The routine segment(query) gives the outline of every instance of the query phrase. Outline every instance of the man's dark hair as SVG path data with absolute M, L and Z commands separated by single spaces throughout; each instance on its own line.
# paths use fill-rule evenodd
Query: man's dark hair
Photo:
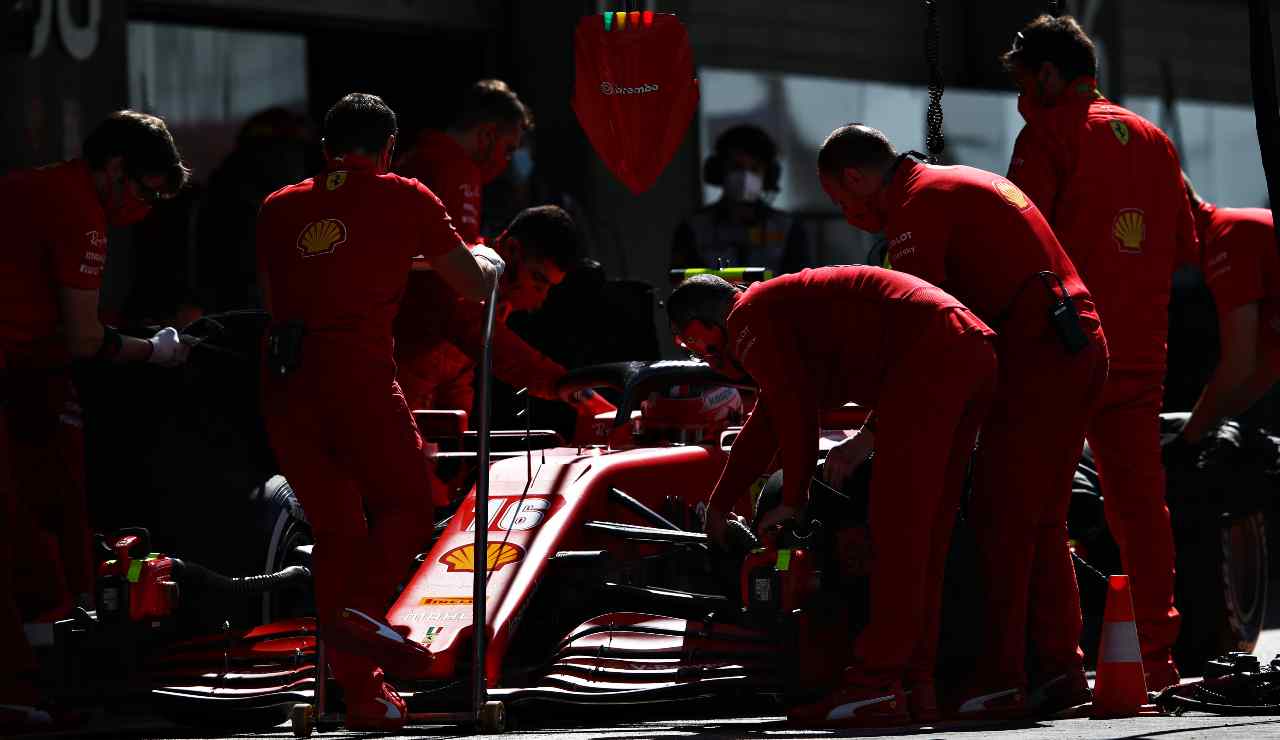
M 708 274 L 699 274 L 686 279 L 673 290 L 666 303 L 669 321 L 676 327 L 682 329 L 694 320 L 699 320 L 708 325 L 723 326 L 735 298 L 739 291 L 735 286 L 722 278 Z
M 83 155 L 91 169 L 100 170 L 114 157 L 122 157 L 124 170 L 129 177 L 138 180 L 147 177 L 161 176 L 165 178 L 164 193 L 173 194 L 186 184 L 191 171 L 183 162 L 172 135 L 163 120 L 156 116 L 130 110 L 121 110 L 113 113 L 95 127 L 83 143 Z
M 1045 61 L 1054 64 L 1065 81 L 1069 82 L 1081 76 L 1097 77 L 1097 62 L 1094 44 L 1074 17 L 1069 15 L 1057 16 L 1044 14 L 1031 21 L 1016 35 L 1012 48 L 1000 57 L 1007 70 L 1012 72 L 1020 67 L 1035 72 Z
M 377 154 L 382 150 L 390 137 L 396 135 L 398 131 L 395 112 L 378 96 L 364 93 L 352 93 L 345 96 L 331 107 L 324 118 L 323 128 L 324 146 L 330 156 L 339 156 L 349 153 Z
M 519 97 L 504 81 L 496 79 L 484 79 L 476 82 L 464 93 L 459 113 L 450 128 L 460 131 L 465 131 L 475 126 L 490 122 L 518 128 L 523 131 L 528 131 L 534 128 L 532 113 Z
M 823 143 L 818 156 L 819 172 L 826 174 L 835 174 L 847 168 L 858 168 L 872 166 L 886 167 L 892 164 L 898 153 L 882 131 L 857 122 L 853 122 L 840 127 L 831 133 Z
M 576 266 L 579 255 L 579 233 L 573 220 L 561 207 L 551 205 L 526 208 L 516 215 L 506 229 L 507 236 L 518 240 L 522 246 L 524 257 L 549 260 L 560 269 L 566 272 Z

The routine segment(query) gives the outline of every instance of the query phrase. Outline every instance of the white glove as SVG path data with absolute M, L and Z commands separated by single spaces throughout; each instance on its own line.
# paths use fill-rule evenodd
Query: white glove
M 165 327 L 148 340 L 151 345 L 151 353 L 148 362 L 167 367 L 172 367 L 180 365 L 185 362 L 190 351 L 190 347 L 182 343 L 178 331 L 172 327 Z
M 475 256 L 481 257 L 489 261 L 494 267 L 495 276 L 500 276 L 505 269 L 505 263 L 501 256 L 493 249 L 484 245 L 477 245 L 471 248 L 471 253 Z

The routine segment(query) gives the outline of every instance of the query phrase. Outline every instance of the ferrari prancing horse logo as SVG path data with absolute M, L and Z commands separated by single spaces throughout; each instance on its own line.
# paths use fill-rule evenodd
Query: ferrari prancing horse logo
M 297 242 L 297 247 L 304 258 L 325 255 L 334 252 L 336 248 L 347 241 L 347 229 L 341 220 L 329 218 L 309 223 L 300 233 Z
M 1123 145 L 1128 145 L 1130 138 L 1130 133 L 1128 127 L 1123 121 L 1117 120 L 1110 120 L 1110 127 L 1117 140 Z

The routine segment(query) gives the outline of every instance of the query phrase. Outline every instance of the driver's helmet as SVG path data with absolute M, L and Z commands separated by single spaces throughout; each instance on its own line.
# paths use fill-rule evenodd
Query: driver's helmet
M 741 423 L 744 413 L 743 398 L 736 388 L 721 386 L 681 385 L 672 387 L 667 394 L 653 394 L 641 404 L 643 427 L 647 430 L 678 430 L 682 432 L 678 441 L 693 443 L 715 439 L 728 427 Z

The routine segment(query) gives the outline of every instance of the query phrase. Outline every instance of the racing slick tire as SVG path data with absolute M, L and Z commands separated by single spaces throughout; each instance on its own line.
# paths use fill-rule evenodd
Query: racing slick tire
M 1246 432 L 1236 428 L 1230 451 L 1219 463 L 1204 469 L 1176 465 L 1167 469 L 1166 499 L 1170 512 L 1176 555 L 1175 604 L 1181 614 L 1181 626 L 1173 655 L 1183 675 L 1198 675 L 1208 659 L 1234 651 L 1252 652 L 1264 623 L 1268 595 L 1269 563 L 1265 503 L 1274 485 L 1265 471 L 1274 466 L 1276 441 L 1258 430 Z M 1106 590 L 1105 575 L 1122 572 L 1118 549 L 1107 527 L 1102 502 L 1104 495 L 1090 448 L 1086 447 L 1075 475 L 1068 527 L 1074 552 L 1080 557 L 1076 564 L 1084 628 L 1080 643 L 1092 663 L 1099 640 Z M 1161 414 L 1161 435 L 1177 435 L 1190 415 L 1186 413 Z
M 1253 652 L 1264 622 L 1268 593 L 1269 571 L 1266 520 L 1262 511 L 1238 515 L 1224 514 L 1216 521 L 1207 522 L 1197 530 L 1178 532 L 1176 601 L 1183 618 L 1175 652 L 1176 663 L 1187 672 L 1199 672 L 1206 661 L 1229 652 Z

